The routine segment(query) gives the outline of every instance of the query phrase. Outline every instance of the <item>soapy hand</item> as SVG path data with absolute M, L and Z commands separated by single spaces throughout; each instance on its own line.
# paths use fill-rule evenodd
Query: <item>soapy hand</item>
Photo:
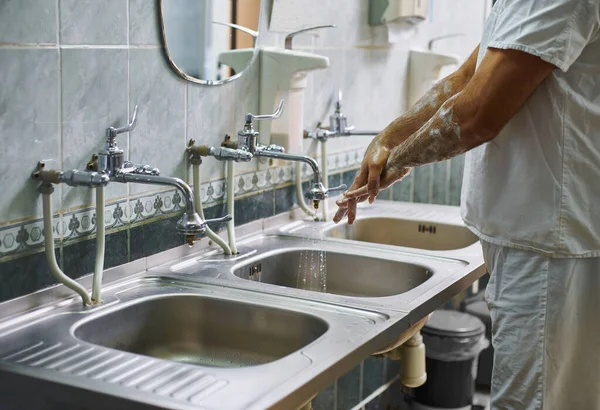
M 383 140 L 383 135 L 379 134 L 372 142 L 368 148 L 360 168 L 353 183 L 349 189 L 344 195 L 344 199 L 336 202 L 338 206 L 338 210 L 333 219 L 337 223 L 347 216 L 349 225 L 354 222 L 356 215 L 356 207 L 358 203 L 368 200 L 372 204 L 381 189 L 385 189 L 408 174 L 411 170 L 408 168 L 398 168 L 389 162 L 391 149 Z

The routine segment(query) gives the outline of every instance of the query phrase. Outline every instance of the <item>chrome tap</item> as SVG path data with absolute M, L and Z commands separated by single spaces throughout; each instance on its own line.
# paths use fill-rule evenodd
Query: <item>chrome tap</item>
M 279 118 L 283 112 L 284 103 L 282 99 L 277 109 L 273 114 L 263 115 L 245 114 L 245 124 L 242 130 L 238 132 L 238 142 L 231 141 L 227 135 L 221 147 L 195 146 L 195 141 L 191 140 L 188 146 L 189 161 L 201 161 L 200 156 L 212 156 L 219 160 L 232 160 L 238 162 L 247 162 L 256 157 L 277 159 L 307 163 L 313 171 L 313 180 L 311 188 L 305 194 L 306 198 L 313 201 L 314 208 L 318 208 L 320 201 L 326 199 L 330 193 L 344 190 L 348 187 L 344 184 L 334 188 L 326 188 L 321 181 L 321 173 L 318 163 L 312 157 L 286 153 L 284 148 L 275 144 L 263 145 L 257 142 L 259 133 L 253 128 L 253 120 L 270 120 Z
M 280 118 L 285 102 L 281 100 L 278 108 L 273 114 L 265 115 L 254 115 L 250 113 L 246 114 L 244 128 L 238 134 L 238 141 L 237 148 L 241 150 L 249 152 L 256 157 L 279 159 L 298 162 L 303 162 L 309 165 L 313 172 L 313 180 L 311 188 L 305 194 L 306 198 L 313 201 L 313 206 L 317 209 L 320 201 L 325 199 L 333 192 L 346 190 L 347 186 L 343 185 L 333 188 L 325 188 L 321 180 L 321 173 L 317 161 L 308 156 L 285 153 L 283 147 L 276 145 L 263 146 L 257 142 L 258 133 L 253 127 L 253 121 L 260 120 L 268 120 Z
M 380 133 L 377 131 L 356 131 L 354 126 L 347 126 L 347 116 L 342 111 L 342 92 L 341 89 L 338 93 L 338 99 L 335 105 L 335 112 L 329 117 L 330 127 L 323 127 L 319 124 L 315 131 L 306 131 L 304 135 L 305 138 L 315 139 L 323 142 L 330 138 L 335 137 L 362 136 L 375 136 Z
M 231 221 L 230 215 L 210 220 L 202 220 L 195 210 L 193 192 L 189 185 L 179 178 L 165 176 L 161 176 L 159 170 L 146 165 L 136 165 L 124 159 L 124 153 L 117 145 L 116 137 L 120 134 L 134 130 L 137 123 L 137 112 L 138 106 L 135 106 L 132 118 L 129 124 L 121 128 L 109 127 L 106 132 L 106 148 L 99 152 L 97 160 L 98 172 L 108 177 L 110 181 L 122 183 L 137 183 L 155 185 L 170 186 L 174 187 L 180 191 L 186 204 L 186 211 L 177 223 L 176 228 L 178 232 L 184 235 L 188 244 L 192 245 L 196 236 L 205 237 L 206 223 Z

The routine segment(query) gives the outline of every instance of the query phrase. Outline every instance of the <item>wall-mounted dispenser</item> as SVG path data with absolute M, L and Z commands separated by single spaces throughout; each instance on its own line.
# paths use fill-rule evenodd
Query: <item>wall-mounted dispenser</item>
M 374 26 L 388 24 L 397 21 L 402 21 L 414 24 L 418 23 L 426 19 L 429 7 L 429 0 L 370 0 L 369 5 L 369 24 Z

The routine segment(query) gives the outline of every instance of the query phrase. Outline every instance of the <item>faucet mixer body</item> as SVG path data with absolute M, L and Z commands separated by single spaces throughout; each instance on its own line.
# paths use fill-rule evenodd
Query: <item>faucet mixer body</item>
M 284 102 L 282 99 L 277 109 L 273 114 L 265 115 L 255 115 L 248 113 L 245 117 L 245 124 L 242 130 L 238 131 L 238 143 L 224 142 L 225 147 L 216 148 L 212 147 L 190 147 L 190 156 L 194 155 L 194 150 L 204 156 L 209 155 L 221 160 L 233 160 L 237 162 L 245 162 L 250 161 L 253 157 L 278 159 L 297 162 L 302 162 L 308 164 L 311 168 L 313 172 L 313 180 L 311 188 L 305 195 L 308 199 L 313 201 L 315 208 L 317 208 L 320 201 L 326 199 L 331 192 L 342 191 L 348 187 L 344 184 L 334 188 L 326 188 L 323 184 L 321 178 L 321 172 L 318 164 L 316 160 L 309 156 L 286 153 L 283 147 L 274 144 L 268 145 L 263 145 L 258 142 L 258 137 L 259 133 L 253 128 L 253 120 L 269 120 L 279 118 L 283 110 Z
M 375 136 L 380 133 L 377 131 L 356 131 L 354 126 L 348 126 L 347 116 L 342 111 L 342 92 L 339 91 L 334 113 L 329 118 L 329 128 L 323 128 L 319 125 L 315 131 L 305 131 L 305 138 L 309 138 L 318 140 L 322 142 L 326 141 L 330 138 L 337 137 L 362 136 Z
M 189 185 L 179 178 L 160 175 L 159 169 L 144 165 L 136 165 L 124 160 L 124 152 L 117 146 L 116 137 L 122 133 L 134 131 L 137 121 L 137 106 L 136 106 L 130 123 L 124 127 L 119 128 L 111 127 L 107 129 L 105 149 L 98 153 L 98 171 L 108 176 L 110 181 L 122 183 L 136 183 L 175 187 L 181 194 L 186 206 L 186 211 L 177 224 L 176 228 L 178 232 L 185 236 L 187 243 L 191 245 L 197 236 L 201 237 L 205 236 L 207 222 L 225 222 L 231 219 L 229 215 L 216 219 L 205 221 L 196 213 L 193 192 Z

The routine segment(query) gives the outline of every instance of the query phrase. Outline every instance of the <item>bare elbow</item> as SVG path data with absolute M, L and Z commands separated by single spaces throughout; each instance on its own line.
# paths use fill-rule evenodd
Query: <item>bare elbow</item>
M 497 136 L 499 132 L 492 129 L 488 121 L 484 120 L 477 115 L 474 115 L 467 120 L 460 123 L 459 124 L 461 132 L 461 137 L 467 144 L 469 148 L 473 148 L 483 144 L 492 140 Z

